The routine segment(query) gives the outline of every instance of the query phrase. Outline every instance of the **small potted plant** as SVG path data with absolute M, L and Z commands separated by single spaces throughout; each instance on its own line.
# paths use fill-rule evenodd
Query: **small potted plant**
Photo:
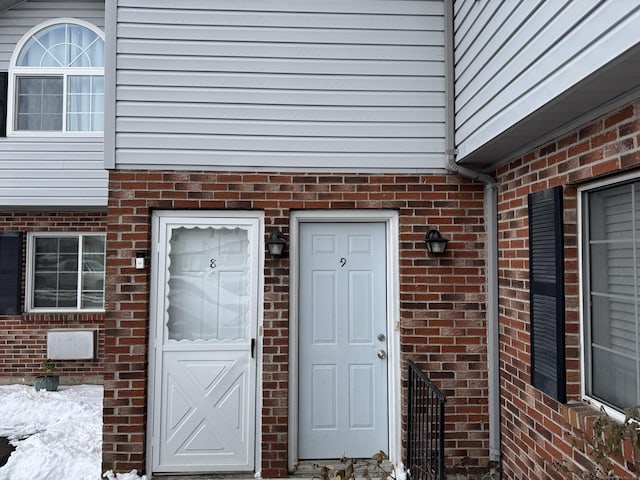
M 59 385 L 59 376 L 54 374 L 55 369 L 55 365 L 51 359 L 47 359 L 40 364 L 40 368 L 45 371 L 43 375 L 36 376 L 34 383 L 36 391 L 44 390 L 49 391 L 56 391 Z

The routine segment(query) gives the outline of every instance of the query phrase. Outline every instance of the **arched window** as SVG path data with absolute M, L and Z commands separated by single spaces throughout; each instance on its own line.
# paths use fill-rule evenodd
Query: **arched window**
M 9 120 L 12 132 L 102 132 L 104 112 L 104 40 L 101 32 L 91 25 L 84 22 L 66 19 L 57 23 L 50 22 L 31 31 L 19 44 L 13 57 L 10 71 L 13 107 Z

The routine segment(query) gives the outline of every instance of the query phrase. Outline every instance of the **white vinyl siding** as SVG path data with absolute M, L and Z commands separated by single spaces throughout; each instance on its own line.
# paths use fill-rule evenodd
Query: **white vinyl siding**
M 444 1 L 414 0 L 285 0 L 255 1 L 195 0 L 191 2 L 119 0 L 117 13 L 116 168 L 333 168 L 415 170 L 442 167 L 444 148 Z
M 588 268 L 585 297 L 588 301 L 585 322 L 587 367 L 586 394 L 620 410 L 638 405 L 640 401 L 640 325 L 638 320 L 640 303 L 640 182 L 635 182 L 587 193 L 586 220 L 588 226 L 585 245 Z
M 104 169 L 103 137 L 73 139 L 51 138 L 32 136 L 26 138 L 0 138 L 0 207 L 66 206 L 75 207 L 107 207 L 107 173 Z M 0 14 L 0 70 L 8 70 L 11 57 L 19 40 L 34 27 L 46 21 L 57 18 L 75 18 L 89 22 L 104 29 L 104 1 L 65 1 L 47 0 L 23 2 Z
M 31 138 L 0 139 L 0 206 L 52 206 L 107 207 L 107 171 L 103 169 L 103 144 L 92 139 L 60 139 L 44 138 Z
M 548 1 L 536 0 L 501 2 L 492 1 L 456 0 L 454 4 L 456 144 L 461 159 L 530 115 L 635 45 L 640 41 L 640 31 L 636 28 L 640 20 L 640 3 L 628 0 L 560 0 Z

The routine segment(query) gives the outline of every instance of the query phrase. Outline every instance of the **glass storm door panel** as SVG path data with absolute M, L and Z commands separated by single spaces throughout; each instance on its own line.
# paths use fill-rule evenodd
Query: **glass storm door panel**
M 299 387 L 299 425 L 298 458 L 303 459 L 337 459 L 345 455 L 349 457 L 368 458 L 380 450 L 388 451 L 387 331 L 386 308 L 386 232 L 384 223 L 301 223 L 300 228 Z
M 193 228 L 179 227 L 172 229 L 169 244 L 169 257 L 167 295 L 167 335 L 169 341 L 238 341 L 247 339 L 248 316 L 250 303 L 249 288 L 251 280 L 248 230 L 239 228 L 227 228 L 199 227 Z
M 258 262 L 259 228 L 260 218 L 204 218 L 196 213 L 175 217 L 169 212 L 159 212 L 154 220 L 158 241 L 156 289 L 153 417 L 153 472 L 159 473 L 243 471 L 252 472 L 254 468 L 255 444 L 255 402 L 256 364 L 253 349 L 257 328 Z

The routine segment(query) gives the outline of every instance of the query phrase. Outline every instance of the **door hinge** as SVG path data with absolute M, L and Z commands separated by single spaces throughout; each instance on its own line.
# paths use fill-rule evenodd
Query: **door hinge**
M 251 358 L 255 358 L 256 338 L 252 338 L 251 341 Z

